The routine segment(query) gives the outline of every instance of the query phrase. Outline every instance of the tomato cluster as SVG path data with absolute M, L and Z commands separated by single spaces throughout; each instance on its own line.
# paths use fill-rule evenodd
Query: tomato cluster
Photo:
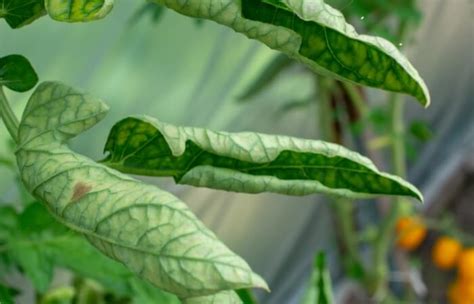
M 441 236 L 436 240 L 431 252 L 433 264 L 440 269 L 445 270 L 450 270 L 457 267 L 457 276 L 455 280 L 449 287 L 447 296 L 451 304 L 474 304 L 474 247 L 470 247 L 464 248 L 460 241 L 455 238 L 448 236 Z M 402 249 L 408 251 L 412 251 L 419 247 L 426 237 L 428 229 L 421 218 L 413 216 L 406 216 L 400 218 L 397 222 L 396 228 L 397 240 L 397 246 Z

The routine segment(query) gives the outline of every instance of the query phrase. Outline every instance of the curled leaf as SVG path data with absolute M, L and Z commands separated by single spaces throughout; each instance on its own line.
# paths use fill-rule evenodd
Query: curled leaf
M 27 189 L 47 206 L 48 210 L 63 224 L 85 235 L 88 240 L 106 255 L 124 264 L 135 273 L 160 288 L 183 298 L 210 295 L 223 290 L 252 287 L 267 288 L 266 283 L 257 275 L 253 273 L 247 263 L 221 243 L 214 234 L 201 223 L 184 203 L 169 193 L 108 168 L 70 150 L 66 144 L 68 140 L 93 126 L 104 117 L 108 109 L 104 102 L 59 83 L 46 82 L 40 85 L 29 100 L 21 121 L 18 134 L 19 144 L 16 154 L 22 180 Z
M 46 10 L 51 18 L 58 21 L 69 22 L 84 22 L 96 20 L 104 18 L 113 8 L 114 0 L 45 0 Z
M 248 36 L 261 41 L 271 48 L 278 50 L 307 65 L 317 72 L 343 80 L 391 91 L 409 94 L 417 98 L 423 105 L 428 106 L 430 101 L 429 93 L 424 82 L 414 68 L 392 43 L 382 38 L 358 34 L 352 26 L 346 22 L 342 13 L 328 5 L 322 0 L 195 0 L 188 1 L 169 0 L 153 0 L 161 3 L 178 12 L 189 16 L 214 20 Z
M 103 163 L 120 171 L 134 174 L 154 176 L 172 176 L 177 183 L 248 193 L 271 192 L 293 195 L 305 195 L 313 193 L 322 193 L 353 197 L 368 197 L 376 195 L 406 195 L 422 200 L 422 196 L 414 186 L 395 176 L 378 171 L 370 160 L 341 146 L 321 141 L 247 132 L 240 133 L 215 132 L 206 129 L 174 126 L 148 117 L 130 117 L 119 122 L 112 128 L 104 150 L 110 153 Z

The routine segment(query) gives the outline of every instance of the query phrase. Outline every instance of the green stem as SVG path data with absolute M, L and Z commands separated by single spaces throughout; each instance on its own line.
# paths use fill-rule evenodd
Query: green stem
M 355 85 L 347 82 L 341 82 L 349 97 L 353 104 L 356 108 L 359 114 L 360 114 L 363 120 L 366 117 L 368 113 L 368 109 L 366 104 L 362 96 Z
M 17 143 L 18 130 L 19 122 L 11 107 L 10 106 L 6 97 L 3 90 L 3 87 L 0 86 L 0 115 L 9 133 L 13 140 Z
M 384 220 L 374 246 L 374 258 L 373 281 L 372 287 L 377 296 L 384 297 L 388 294 L 388 289 L 387 278 L 389 274 L 388 259 L 389 253 L 393 238 L 393 233 L 397 220 L 400 216 L 403 209 L 403 200 L 399 197 L 395 197 L 391 203 L 391 207 L 386 218 Z M 390 111 L 391 115 L 391 132 L 393 137 L 392 144 L 392 161 L 394 174 L 404 178 L 406 177 L 406 158 L 404 138 L 404 121 L 403 117 L 404 109 L 404 101 L 400 94 L 392 93 L 389 98 Z M 400 23 L 397 35 L 400 41 L 403 41 L 408 31 L 409 23 L 405 21 Z
M 389 270 L 387 260 L 392 240 L 393 232 L 396 222 L 400 215 L 402 208 L 402 200 L 398 197 L 394 197 L 388 216 L 384 220 L 374 247 L 374 289 L 379 294 L 386 294 L 387 284 L 387 278 Z M 404 178 L 406 174 L 405 155 L 404 138 L 403 140 L 404 133 L 403 116 L 404 102 L 400 95 L 392 94 L 390 98 L 391 114 L 392 148 L 393 173 Z
M 350 274 L 360 275 L 362 267 L 362 261 L 359 255 L 358 248 L 358 240 L 354 229 L 353 214 L 353 203 L 345 199 L 337 198 L 332 201 L 331 207 L 332 206 L 339 229 L 340 236 L 343 249 L 346 255 L 345 264 L 346 272 Z M 319 106 L 318 109 L 318 119 L 321 132 L 321 137 L 326 140 L 333 141 L 335 140 L 335 135 L 332 126 L 332 115 L 334 115 L 330 105 L 331 93 L 334 87 L 334 81 L 331 79 L 323 77 L 318 77 L 317 81 L 318 97 L 317 101 Z

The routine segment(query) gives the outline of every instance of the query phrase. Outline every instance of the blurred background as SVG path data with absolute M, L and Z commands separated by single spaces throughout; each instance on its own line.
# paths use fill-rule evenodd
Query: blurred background
M 103 158 L 102 150 L 109 128 L 122 117 L 133 114 L 146 114 L 170 123 L 230 131 L 254 131 L 315 139 L 320 137 L 316 104 L 309 101 L 314 97 L 314 76 L 300 65 L 293 64 L 280 71 L 257 92 L 244 99 L 242 95 L 252 86 L 279 54 L 262 45 L 213 22 L 190 19 L 165 9 L 155 21 L 156 11 L 144 9 L 141 1 L 118 1 L 111 15 L 101 21 L 84 24 L 61 24 L 44 17 L 26 28 L 11 30 L 4 22 L 0 22 L 0 55 L 19 53 L 30 59 L 42 80 L 59 80 L 102 98 L 112 107 L 106 119 L 96 127 L 74 140 L 73 149 L 95 159 Z M 422 213 L 435 217 L 448 213 L 453 215 L 461 229 L 474 234 L 474 55 L 474 5 L 472 0 L 422 0 L 417 2 L 416 23 L 413 34 L 403 44 L 404 52 L 426 81 L 432 95 L 432 105 L 426 110 L 408 96 L 405 114 L 406 126 L 421 125 L 422 135 L 408 149 L 408 180 L 421 189 L 427 202 L 417 207 Z M 351 287 L 343 273 L 337 231 L 329 204 L 323 196 L 292 197 L 273 194 L 247 195 L 175 185 L 172 180 L 151 178 L 146 180 L 170 191 L 186 202 L 209 227 L 231 248 L 246 259 L 255 271 L 263 276 L 271 286 L 272 294 L 258 293 L 258 298 L 264 303 L 298 303 L 310 274 L 314 253 L 319 250 L 326 251 L 336 293 Z M 364 23 L 376 19 L 377 10 L 365 11 L 359 0 L 326 1 L 345 13 L 349 12 L 359 28 L 364 28 Z M 19 200 L 15 171 L 0 167 L 0 203 L 7 204 Z M 434 272 L 428 267 L 414 274 L 416 287 L 424 299 L 432 298 L 434 303 L 444 303 L 426 290 L 443 283 L 429 281 Z M 357 219 L 362 222 L 380 222 L 380 203 L 358 202 Z M 382 91 L 366 89 L 366 96 L 373 108 L 382 108 L 387 99 Z M 27 94 L 7 93 L 19 116 L 27 100 Z M 0 156 L 11 159 L 6 130 L 0 125 Z M 383 151 L 370 156 L 383 170 L 392 172 Z M 22 289 L 32 289 L 29 280 L 14 279 Z M 32 294 L 27 293 L 18 299 L 22 303 L 32 303 Z M 373 5 L 383 5 L 383 0 L 373 1 Z M 419 263 L 425 260 L 421 249 Z

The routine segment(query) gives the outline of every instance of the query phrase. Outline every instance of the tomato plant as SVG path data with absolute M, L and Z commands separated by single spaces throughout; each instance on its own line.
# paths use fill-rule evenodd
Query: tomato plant
M 114 103 L 107 104 L 98 97 L 58 81 L 43 81 L 37 86 L 38 76 L 29 61 L 24 56 L 4 54 L 0 61 L 0 114 L 14 144 L 15 164 L 7 163 L 14 170 L 18 170 L 22 186 L 36 201 L 20 212 L 5 207 L 0 214 L 5 233 L 0 235 L 0 252 L 4 251 L 24 270 L 46 302 L 57 297 L 80 297 L 67 289 L 48 293 L 53 261 L 83 276 L 95 279 L 108 288 L 131 291 L 124 295 L 139 303 L 145 297 L 166 303 L 228 303 L 255 302 L 248 288 L 258 288 L 269 291 L 269 286 L 242 258 L 230 249 L 194 215 L 185 203 L 168 192 L 130 176 L 172 177 L 176 183 L 244 193 L 272 192 L 297 196 L 319 193 L 334 196 L 333 206 L 339 221 L 343 242 L 348 251 L 347 272 L 358 276 L 371 294 L 387 296 L 388 256 L 397 219 L 412 209 L 400 197 L 423 201 L 423 196 L 417 188 L 405 180 L 405 152 L 401 94 L 412 95 L 424 108 L 430 104 L 429 92 L 422 78 L 396 45 L 384 38 L 358 34 L 341 12 L 320 0 L 197 1 L 156 0 L 156 5 L 148 3 L 144 10 L 153 9 L 157 20 L 165 7 L 184 15 L 217 22 L 282 53 L 263 75 L 240 98 L 246 99 L 271 81 L 276 73 L 297 62 L 314 73 L 322 139 L 314 140 L 252 132 L 234 133 L 173 125 L 145 115 L 124 117 L 113 126 L 105 143 L 106 154 L 102 160 L 95 161 L 72 150 L 68 145 L 69 141 L 99 123 Z M 342 94 L 348 108 L 354 108 L 357 115 L 350 117 L 351 123 L 363 121 L 372 114 L 364 101 L 363 90 L 358 85 L 390 91 L 390 128 L 394 174 L 382 172 L 366 157 L 342 145 L 342 134 L 338 124 L 336 97 Z M 28 25 L 44 15 L 61 22 L 88 22 L 105 18 L 113 8 L 114 0 L 2 0 L 0 14 L 13 30 Z M 355 238 L 351 199 L 370 198 L 387 195 L 394 196 L 391 212 L 375 240 L 373 265 L 363 265 Z M 332 298 L 324 255 L 318 255 L 304 303 L 332 303 Z M 25 92 L 35 87 L 19 120 L 13 112 L 3 89 Z M 105 292 L 87 280 L 78 280 L 79 292 L 104 297 Z M 47 235 L 48 250 L 24 251 L 25 243 L 43 239 Z M 423 227 L 418 227 L 415 238 L 408 230 L 407 248 L 414 248 L 424 237 Z M 412 19 L 400 17 L 397 38 L 402 40 Z M 96 264 L 82 267 L 77 264 L 85 255 Z M 4 287 L 0 296 L 9 297 L 12 291 Z M 35 267 L 43 267 L 45 271 L 37 272 Z M 70 248 L 82 248 L 77 253 Z M 363 0 L 359 9 L 366 8 Z M 69 248 L 70 254 L 61 254 Z

